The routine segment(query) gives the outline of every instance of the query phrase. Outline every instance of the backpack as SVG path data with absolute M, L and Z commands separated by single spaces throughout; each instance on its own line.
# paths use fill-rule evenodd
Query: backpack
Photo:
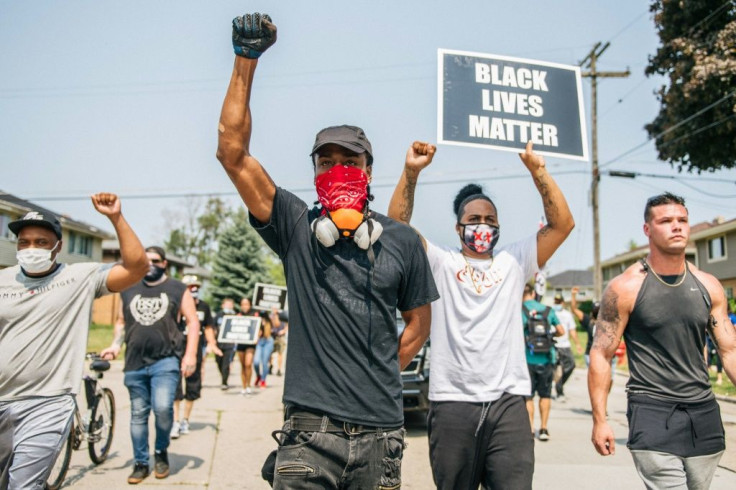
M 550 332 L 550 324 L 548 318 L 551 307 L 546 307 L 541 313 L 537 312 L 533 316 L 524 304 L 522 308 L 527 318 L 527 330 L 526 339 L 527 347 L 532 354 L 549 354 L 554 344 L 553 336 Z

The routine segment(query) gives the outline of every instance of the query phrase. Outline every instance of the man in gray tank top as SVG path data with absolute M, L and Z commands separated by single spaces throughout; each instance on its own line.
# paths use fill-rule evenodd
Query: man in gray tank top
M 611 281 L 604 292 L 591 351 L 588 382 L 594 421 L 592 440 L 596 450 L 604 456 L 615 453 L 614 433 L 606 420 L 607 387 L 610 376 L 610 362 L 623 334 L 629 356 L 630 378 L 627 385 L 629 433 L 628 444 L 638 472 L 647 488 L 673 488 L 708 489 L 718 463 L 725 449 L 725 437 L 718 404 L 712 391 L 703 355 L 706 328 L 715 340 L 727 374 L 732 381 L 736 381 L 736 331 L 727 314 L 727 301 L 722 286 L 716 278 L 687 263 L 684 253 L 691 233 L 684 198 L 667 193 L 648 199 L 645 209 L 644 231 L 649 240 L 650 254 Z

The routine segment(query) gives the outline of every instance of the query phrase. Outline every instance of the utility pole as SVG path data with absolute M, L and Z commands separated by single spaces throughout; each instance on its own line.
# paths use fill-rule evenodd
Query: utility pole
M 597 71 L 596 65 L 598 59 L 609 46 L 609 42 L 602 46 L 598 41 L 586 57 L 579 65 L 590 70 L 581 73 L 581 76 L 591 78 L 592 119 L 591 124 L 592 140 L 592 168 L 591 201 L 593 216 L 594 265 L 593 270 L 595 299 L 600 301 L 602 294 L 602 274 L 600 262 L 600 242 L 598 196 L 598 188 L 600 177 L 598 166 L 597 135 L 597 81 L 598 77 L 606 78 L 610 77 L 621 78 L 627 77 L 631 74 L 628 68 L 623 72 Z

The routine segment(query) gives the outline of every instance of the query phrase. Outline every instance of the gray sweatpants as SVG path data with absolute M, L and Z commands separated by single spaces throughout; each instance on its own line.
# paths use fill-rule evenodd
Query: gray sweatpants
M 11 489 L 43 489 L 49 473 L 69 432 L 75 405 L 74 397 L 69 394 L 53 397 L 39 397 L 7 402 L 0 402 L 0 490 Z
M 647 489 L 654 490 L 663 488 L 679 490 L 709 490 L 716 469 L 724 451 L 709 455 L 690 457 L 680 457 L 669 453 L 645 450 L 631 450 L 636 468 Z

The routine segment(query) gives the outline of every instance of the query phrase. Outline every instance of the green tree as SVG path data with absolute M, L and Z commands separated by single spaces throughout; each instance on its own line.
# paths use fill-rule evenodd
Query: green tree
M 661 105 L 659 115 L 645 128 L 651 137 L 655 137 L 659 158 L 682 170 L 702 172 L 734 167 L 736 163 L 736 48 L 736 3 L 732 0 L 655 0 L 650 5 L 661 43 L 655 55 L 649 57 L 646 75 L 660 74 L 669 78 L 669 84 L 661 87 L 657 94 Z M 684 123 L 685 119 L 701 112 L 702 113 Z
M 243 296 L 251 299 L 255 283 L 260 282 L 270 283 L 272 279 L 269 274 L 270 263 L 262 239 L 249 224 L 246 211 L 241 207 L 237 212 L 233 213 L 231 223 L 219 234 L 218 251 L 213 260 L 213 276 L 210 291 L 213 306 L 217 310 L 223 298 L 229 297 L 235 300 L 237 304 Z
M 194 198 L 186 199 L 177 211 L 168 211 L 165 215 L 166 222 L 175 227 L 170 230 L 168 239 L 164 241 L 164 246 L 167 251 L 189 262 L 202 267 L 209 267 L 217 251 L 217 243 L 220 232 L 229 223 L 232 211 L 221 198 L 211 197 L 204 204 L 200 199 Z

